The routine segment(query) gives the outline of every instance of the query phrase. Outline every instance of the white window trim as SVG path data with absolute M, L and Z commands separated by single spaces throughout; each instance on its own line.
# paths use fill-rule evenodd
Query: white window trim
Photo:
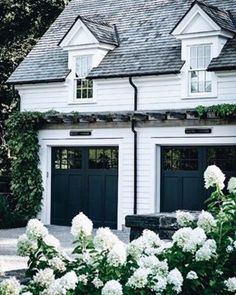
M 213 71 L 212 74 L 212 91 L 210 92 L 198 93 L 191 93 L 190 90 L 189 68 L 190 66 L 190 50 L 191 46 L 198 45 L 211 45 L 211 59 L 215 57 L 216 47 L 217 46 L 214 41 L 210 38 L 211 40 L 207 39 L 203 40 L 200 37 L 199 39 L 195 38 L 197 39 L 186 40 L 185 44 L 182 43 L 182 59 L 186 61 L 185 64 L 182 69 L 181 80 L 182 78 L 182 90 L 181 92 L 182 100 L 187 100 L 208 99 L 216 99 L 217 97 L 217 79 L 216 75 Z
M 96 102 L 96 92 L 97 94 L 96 87 L 94 81 L 93 82 L 93 93 L 92 98 L 77 98 L 76 91 L 76 83 L 77 79 L 75 78 L 76 68 L 76 61 L 78 57 L 85 56 L 91 56 L 92 62 L 92 66 L 94 66 L 94 55 L 92 54 L 87 54 L 86 53 L 82 54 L 74 55 L 72 60 L 73 64 L 71 76 L 71 81 L 70 85 L 71 89 L 71 95 L 72 99 L 69 101 L 68 105 L 78 105 L 91 104 L 95 104 Z

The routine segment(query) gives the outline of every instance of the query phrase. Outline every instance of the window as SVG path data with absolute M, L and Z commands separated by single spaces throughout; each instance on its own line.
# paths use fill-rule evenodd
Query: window
M 190 94 L 194 94 L 211 93 L 212 91 L 212 75 L 211 73 L 206 71 L 207 68 L 210 63 L 211 59 L 211 46 L 210 44 L 207 44 L 203 45 L 195 45 L 190 47 L 190 59 L 189 80 L 189 84 Z
M 93 96 L 93 81 L 91 80 L 85 79 L 92 68 L 92 56 L 80 56 L 76 58 L 75 83 L 76 94 L 75 95 L 76 99 L 91 99 Z

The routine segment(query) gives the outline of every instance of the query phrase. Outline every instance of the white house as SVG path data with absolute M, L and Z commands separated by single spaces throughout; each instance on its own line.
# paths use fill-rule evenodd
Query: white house
M 57 124 L 48 124 L 39 132 L 41 165 L 44 186 L 42 220 L 47 224 L 69 224 L 72 217 L 80 211 L 84 211 L 94 222 L 96 226 L 108 226 L 121 229 L 126 215 L 134 213 L 143 214 L 188 209 L 197 210 L 201 209 L 206 198 L 206 192 L 203 187 L 203 173 L 208 164 L 217 164 L 229 175 L 236 174 L 236 121 L 208 118 L 201 120 L 195 117 L 194 109 L 199 105 L 236 104 L 236 1 L 207 0 L 203 2 L 188 0 L 71 0 L 70 3 L 8 80 L 19 92 L 21 99 L 21 111 L 38 111 L 45 112 L 54 110 L 64 114 Z M 72 112 L 79 112 L 76 122 L 69 124 L 64 120 L 74 116 Z

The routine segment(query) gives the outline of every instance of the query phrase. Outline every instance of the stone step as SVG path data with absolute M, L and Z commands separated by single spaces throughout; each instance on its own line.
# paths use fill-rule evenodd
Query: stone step
M 173 213 L 162 213 L 143 215 L 130 215 L 126 216 L 125 223 L 126 227 L 130 227 L 130 241 L 134 240 L 141 236 L 143 230 L 147 229 L 153 231 L 158 234 L 159 234 L 160 238 L 164 240 L 170 240 L 175 232 L 179 229 L 177 222 L 176 216 L 176 212 L 171 212 Z M 195 216 L 196 220 L 200 212 L 196 211 L 191 211 L 191 213 Z

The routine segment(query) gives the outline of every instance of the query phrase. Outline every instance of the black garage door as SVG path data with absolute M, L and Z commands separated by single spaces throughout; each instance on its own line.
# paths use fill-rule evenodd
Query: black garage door
M 204 181 L 203 174 L 208 165 L 212 165 L 214 164 L 221 168 L 228 178 L 232 176 L 236 176 L 236 146 L 214 147 L 188 147 L 162 147 L 162 169 L 161 192 L 161 212 L 172 212 L 179 209 L 194 210 L 200 210 L 204 208 L 204 203 L 211 193 L 204 188 Z
M 72 218 L 80 212 L 84 212 L 93 222 L 95 227 L 106 226 L 113 228 L 117 228 L 117 207 L 118 185 L 118 148 L 114 147 L 58 147 L 52 149 L 52 193 L 51 216 L 51 223 L 59 225 L 70 225 Z

